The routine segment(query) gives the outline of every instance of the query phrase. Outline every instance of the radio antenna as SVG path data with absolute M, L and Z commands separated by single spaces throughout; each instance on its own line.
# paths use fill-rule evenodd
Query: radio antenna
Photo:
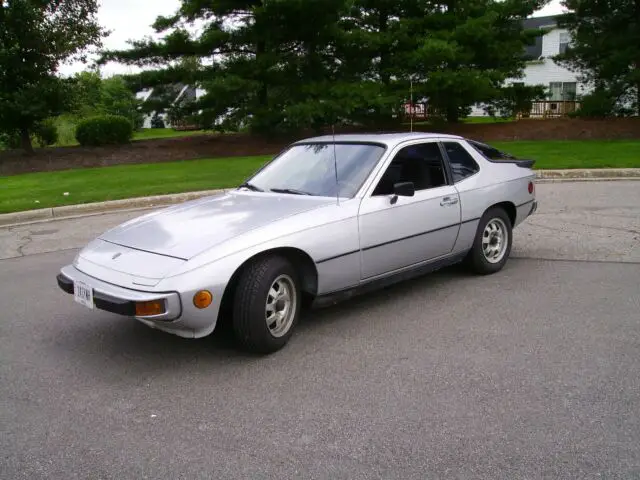
M 333 123 L 332 126 L 333 152 L 334 162 L 334 166 L 336 185 L 336 198 L 338 206 L 340 204 L 339 197 L 339 183 L 338 179 L 337 158 L 336 146 L 335 135 L 335 126 Z
M 413 80 L 414 79 L 410 78 L 410 131 L 412 134 L 413 130 L 413 115 L 414 111 L 413 102 Z

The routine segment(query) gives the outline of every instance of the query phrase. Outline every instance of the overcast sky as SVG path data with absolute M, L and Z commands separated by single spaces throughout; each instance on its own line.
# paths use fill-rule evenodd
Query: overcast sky
M 150 26 L 159 15 L 169 15 L 175 12 L 180 6 L 180 0 L 101 0 L 98 17 L 99 23 L 113 33 L 104 41 L 104 46 L 109 49 L 121 49 L 127 47 L 126 40 L 135 39 L 140 39 L 147 35 L 153 34 L 153 30 Z M 102 68 L 103 75 L 108 76 L 118 73 L 132 73 L 138 70 L 134 67 L 130 67 L 111 63 Z M 560 0 L 553 0 L 548 6 L 534 15 L 538 16 L 561 13 Z M 74 64 L 61 66 L 60 73 L 66 76 L 87 68 L 82 64 Z

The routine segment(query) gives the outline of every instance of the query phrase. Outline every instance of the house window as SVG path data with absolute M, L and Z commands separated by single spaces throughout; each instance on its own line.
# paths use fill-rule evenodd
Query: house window
M 566 51 L 570 41 L 570 36 L 568 32 L 560 32 L 559 35 L 559 53 L 563 55 Z
M 562 93 L 562 101 L 575 101 L 577 93 L 577 86 L 576 82 L 563 82 Z
M 550 101 L 575 101 L 577 92 L 577 82 L 550 82 Z

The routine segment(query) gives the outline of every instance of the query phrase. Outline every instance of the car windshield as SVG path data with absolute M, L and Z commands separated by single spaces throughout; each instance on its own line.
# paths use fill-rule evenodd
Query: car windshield
M 276 158 L 251 178 L 244 186 L 253 190 L 282 193 L 321 196 L 338 196 L 352 198 L 359 190 L 385 151 L 384 146 L 364 143 L 313 143 L 293 145 Z

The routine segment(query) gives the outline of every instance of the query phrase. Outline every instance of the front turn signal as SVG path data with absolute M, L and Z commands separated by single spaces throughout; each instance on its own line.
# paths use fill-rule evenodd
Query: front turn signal
M 201 290 L 196 293 L 193 298 L 193 302 L 196 307 L 200 309 L 207 308 L 212 302 L 212 295 L 209 291 L 205 290 Z
M 164 314 L 166 311 L 165 306 L 165 302 L 162 300 L 153 300 L 155 301 L 140 302 L 136 302 L 135 306 L 136 316 L 151 316 Z

